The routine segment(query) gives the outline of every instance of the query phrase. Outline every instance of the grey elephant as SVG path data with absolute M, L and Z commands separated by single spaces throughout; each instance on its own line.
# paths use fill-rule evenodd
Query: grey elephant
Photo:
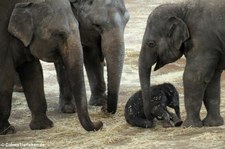
M 105 111 L 111 113 L 115 113 L 117 108 L 117 104 L 122 70 L 123 66 L 124 56 L 124 29 L 129 19 L 129 14 L 125 7 L 124 0 L 70 0 L 74 14 L 78 21 L 83 49 L 84 57 L 84 62 L 88 77 L 91 90 L 91 95 L 89 103 L 90 105 L 103 106 Z M 60 108 L 62 112 L 68 113 L 75 112 L 75 104 L 73 103 L 72 92 L 68 82 L 67 75 L 63 69 L 59 64 L 56 64 L 57 75 L 60 88 Z M 104 65 L 106 62 L 108 80 L 107 93 L 106 92 L 106 84 L 104 78 Z
M 99 130 L 102 126 L 102 122 L 93 123 L 90 119 L 88 114 L 83 72 L 83 52 L 80 40 L 78 25 L 78 23 L 73 14 L 69 1 L 65 0 L 36 0 L 35 3 L 23 0 L 1 0 L 0 5 L 0 71 L 1 69 L 0 78 L 0 134 L 7 134 L 15 132 L 15 128 L 8 121 L 10 115 L 12 98 L 12 94 L 14 82 L 15 72 L 18 72 L 30 110 L 31 110 L 32 118 L 30 125 L 30 129 L 43 129 L 52 127 L 53 125 L 52 121 L 46 116 L 47 105 L 44 93 L 42 68 L 39 59 L 49 62 L 58 62 L 63 63 L 69 79 L 72 93 L 75 98 L 79 120 L 84 128 L 89 131 Z
M 142 47 L 139 58 L 139 73 L 145 114 L 148 119 L 151 119 L 150 109 L 152 109 L 152 105 L 149 105 L 149 99 L 151 95 L 149 91 L 150 85 L 150 76 L 152 67 L 156 62 L 155 71 L 167 64 L 175 61 L 184 55 L 186 58 L 186 64 L 183 76 L 184 94 L 184 98 L 186 113 L 186 118 L 183 124 L 184 127 L 218 126 L 223 125 L 224 121 L 220 114 L 220 82 L 221 74 L 225 67 L 225 25 L 225 2 L 222 0 L 213 1 L 213 0 L 195 0 L 174 4 L 165 4 L 158 7 L 151 13 L 148 19 L 146 30 L 143 39 Z M 200 111 L 202 103 L 204 103 L 207 113 L 206 117 L 202 120 L 200 118 Z
M 164 84 L 155 85 L 151 86 L 149 92 L 151 92 L 151 96 L 149 99 L 151 104 L 154 104 L 153 108 L 151 111 L 151 116 L 159 120 L 163 120 L 164 124 L 165 127 L 178 126 L 182 124 L 180 113 L 179 100 L 179 95 L 175 87 L 170 83 L 162 83 Z M 148 120 L 145 116 L 143 107 L 142 91 L 140 90 L 131 96 L 128 100 L 125 106 L 125 113 L 124 113 L 126 121 L 131 125 L 133 126 L 146 128 L 150 128 L 154 127 L 154 124 L 152 120 Z M 169 111 L 167 107 L 173 108 L 176 114 L 173 113 Z

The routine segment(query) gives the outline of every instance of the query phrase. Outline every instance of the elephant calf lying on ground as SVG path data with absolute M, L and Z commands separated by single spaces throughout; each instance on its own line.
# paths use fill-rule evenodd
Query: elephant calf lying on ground
M 168 125 L 175 126 L 180 126 L 182 123 L 180 115 L 179 102 L 179 97 L 178 93 L 176 89 L 172 84 L 168 83 L 164 83 L 164 84 L 153 86 L 150 89 L 151 93 L 152 92 L 150 100 L 150 103 L 154 105 L 154 106 L 151 112 L 152 116 L 160 120 L 164 120 L 165 123 L 168 127 Z M 128 101 L 125 107 L 125 118 L 127 122 L 133 126 L 136 126 L 145 128 L 149 128 L 153 127 L 153 122 L 148 120 L 145 116 L 143 107 L 143 103 L 142 94 L 140 90 L 133 95 L 131 97 Z M 167 110 L 167 106 L 174 109 L 176 114 L 171 113 Z

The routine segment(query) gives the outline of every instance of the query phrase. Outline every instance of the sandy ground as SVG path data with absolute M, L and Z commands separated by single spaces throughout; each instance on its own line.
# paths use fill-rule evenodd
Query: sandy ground
M 33 131 L 29 129 L 29 124 L 31 117 L 28 107 L 23 94 L 21 93 L 13 93 L 13 102 L 12 113 L 9 121 L 16 127 L 17 133 L 13 135 L 0 136 L 0 148 L 6 148 L 10 146 L 21 148 L 27 147 L 28 148 L 35 148 L 31 146 L 43 148 L 127 148 L 134 148 L 132 149 L 144 148 L 161 149 L 167 148 L 176 149 L 202 148 L 206 149 L 217 148 L 225 148 L 225 126 L 216 127 L 190 128 L 163 128 L 159 123 L 154 129 L 145 129 L 133 127 L 126 123 L 124 116 L 124 107 L 127 100 L 136 90 L 140 89 L 137 64 L 139 52 L 148 14 L 158 5 L 167 2 L 174 2 L 167 0 L 125 0 L 126 4 L 131 16 L 125 32 L 126 48 L 126 56 L 121 85 L 120 98 L 118 106 L 118 112 L 114 115 L 110 116 L 103 114 L 99 108 L 93 107 L 89 107 L 90 115 L 93 121 L 101 120 L 104 124 L 103 130 L 96 132 L 87 132 L 81 127 L 76 114 L 63 114 L 58 111 L 58 104 L 59 92 L 53 65 L 48 63 L 43 63 L 45 86 L 45 91 L 48 104 L 48 116 L 54 123 L 54 127 L 47 130 Z M 158 71 L 152 73 L 152 84 L 159 84 L 165 82 L 172 82 L 177 88 L 180 95 L 180 99 L 181 115 L 184 120 L 185 116 L 182 79 L 183 70 L 185 63 L 185 59 L 183 58 L 178 61 L 163 68 Z M 221 95 L 221 113 L 223 118 L 225 118 L 225 80 L 223 75 L 221 86 L 222 86 Z M 201 117 L 204 118 L 206 113 L 203 106 L 201 113 Z M 87 93 L 90 97 L 90 92 L 87 80 L 86 79 Z

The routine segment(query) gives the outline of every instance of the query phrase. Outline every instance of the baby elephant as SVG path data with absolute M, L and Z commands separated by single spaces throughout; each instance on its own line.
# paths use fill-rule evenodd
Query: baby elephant
M 180 115 L 179 101 L 179 97 L 178 93 L 176 89 L 172 84 L 168 83 L 152 86 L 150 89 L 151 93 L 150 103 L 154 105 L 152 110 L 151 108 L 151 111 L 152 117 L 159 119 L 157 120 L 162 120 L 168 124 L 166 125 L 175 126 L 180 126 L 182 123 Z M 141 127 L 146 128 L 151 128 L 154 126 L 152 121 L 148 120 L 145 116 L 143 107 L 143 103 L 142 94 L 140 90 L 130 97 L 125 107 L 125 118 L 127 122 L 133 126 Z M 176 114 L 171 113 L 167 110 L 167 106 L 174 109 Z

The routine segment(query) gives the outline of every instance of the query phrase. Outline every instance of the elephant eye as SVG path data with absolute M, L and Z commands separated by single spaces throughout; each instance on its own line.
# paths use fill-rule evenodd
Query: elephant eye
M 155 48 L 156 46 L 156 42 L 154 41 L 150 41 L 146 44 L 151 48 Z

